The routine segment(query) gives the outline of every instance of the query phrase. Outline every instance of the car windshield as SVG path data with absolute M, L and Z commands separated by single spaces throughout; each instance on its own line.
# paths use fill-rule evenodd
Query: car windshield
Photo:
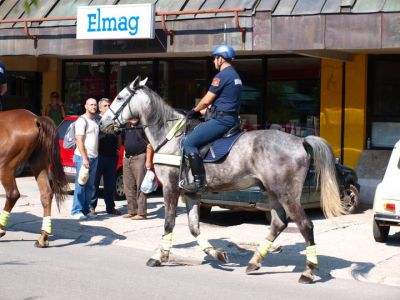
M 65 134 L 67 130 L 67 129 L 72 122 L 75 122 L 72 120 L 64 120 L 58 127 L 59 134 L 59 138 L 62 139 L 64 139 Z

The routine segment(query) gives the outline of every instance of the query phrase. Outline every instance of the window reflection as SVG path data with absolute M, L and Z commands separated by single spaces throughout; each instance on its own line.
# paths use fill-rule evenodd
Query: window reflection
M 110 69 L 110 99 L 114 99 L 119 92 L 126 86 L 129 84 L 139 75 L 141 79 L 148 78 L 146 86 L 153 88 L 152 63 L 152 61 L 120 61 L 118 62 L 111 62 Z
M 315 135 L 319 135 L 320 92 L 320 60 L 311 58 L 272 58 L 268 60 L 267 102 L 266 120 L 268 125 L 286 132 L 300 136 Z
M 88 98 L 94 98 L 97 100 L 105 96 L 105 62 L 66 62 L 65 67 L 65 103 L 66 113 L 70 115 L 75 115 L 83 113 L 84 107 L 84 101 Z

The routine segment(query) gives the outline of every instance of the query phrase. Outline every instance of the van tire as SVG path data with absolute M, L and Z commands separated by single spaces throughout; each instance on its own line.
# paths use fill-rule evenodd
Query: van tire
M 376 242 L 385 243 L 387 240 L 390 228 L 390 226 L 381 226 L 374 218 L 373 223 L 373 235 Z

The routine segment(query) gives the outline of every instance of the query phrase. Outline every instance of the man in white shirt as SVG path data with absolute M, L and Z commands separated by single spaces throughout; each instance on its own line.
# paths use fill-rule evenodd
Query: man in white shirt
M 95 120 L 95 116 L 97 109 L 97 100 L 90 98 L 86 100 L 85 106 L 86 112 L 75 121 L 75 130 L 77 147 L 75 150 L 73 159 L 75 164 L 76 170 L 75 187 L 72 207 L 71 212 L 72 217 L 76 219 L 94 218 L 98 217 L 90 212 L 90 203 L 92 195 L 94 192 L 94 183 L 98 160 L 98 144 L 99 128 L 97 123 Z M 89 176 L 87 181 L 84 185 L 79 184 L 78 179 L 82 167 L 88 169 Z

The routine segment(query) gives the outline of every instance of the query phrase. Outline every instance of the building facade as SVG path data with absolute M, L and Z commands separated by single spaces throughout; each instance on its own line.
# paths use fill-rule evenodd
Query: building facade
M 397 66 L 400 62 L 400 2 L 393 0 L 296 0 L 177 0 L 121 1 L 111 0 L 59 1 L 41 1 L 38 7 L 32 6 L 29 13 L 24 10 L 23 1 L 7 0 L 0 2 L 0 59 L 9 71 L 9 92 L 5 100 L 5 109 L 26 108 L 40 115 L 49 101 L 51 91 L 60 90 L 67 112 L 71 114 L 81 113 L 83 101 L 88 97 L 113 97 L 138 75 L 149 78 L 149 86 L 156 91 L 173 107 L 190 109 L 207 90 L 215 71 L 210 56 L 211 50 L 218 44 L 227 43 L 233 46 L 237 55 L 234 64 L 241 76 L 244 84 L 241 111 L 242 125 L 248 129 L 268 128 L 271 124 L 290 133 L 302 136 L 311 134 L 323 136 L 332 146 L 336 155 L 347 165 L 355 167 L 361 152 L 368 146 L 377 149 L 390 149 L 400 137 L 400 113 Z M 78 6 L 123 5 L 145 2 L 155 4 L 155 31 L 153 39 L 118 39 L 96 40 L 76 38 L 76 19 Z

